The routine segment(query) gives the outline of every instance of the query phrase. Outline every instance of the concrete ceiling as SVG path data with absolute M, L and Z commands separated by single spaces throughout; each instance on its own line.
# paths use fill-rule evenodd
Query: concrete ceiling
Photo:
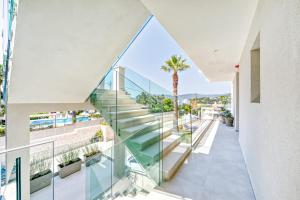
M 160 22 L 184 50 L 210 81 L 225 81 L 232 80 L 234 71 L 234 66 L 239 63 L 240 58 L 256 8 L 258 0 L 141 0 L 144 4 L 156 17 Z
M 83 103 L 97 85 L 107 70 L 129 43 L 150 15 L 150 13 L 139 0 L 33 0 L 19 0 L 14 50 L 8 94 L 8 103 Z

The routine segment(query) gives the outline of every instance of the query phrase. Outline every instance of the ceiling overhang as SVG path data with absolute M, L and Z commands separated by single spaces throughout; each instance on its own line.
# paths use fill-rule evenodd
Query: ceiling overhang
M 173 37 L 205 75 L 208 80 L 213 81 L 227 81 L 232 80 L 234 72 L 234 66 L 239 63 L 240 57 L 246 40 L 257 5 L 257 0 L 187 0 L 141 0 L 144 4 L 155 16 L 159 21 Z
M 131 40 L 149 17 L 150 13 L 139 0 L 93 0 L 89 1 L 83 0 L 23 0 L 19 2 L 15 37 L 14 48 L 8 94 L 8 103 L 81 103 L 86 100 L 112 64 L 127 46 Z

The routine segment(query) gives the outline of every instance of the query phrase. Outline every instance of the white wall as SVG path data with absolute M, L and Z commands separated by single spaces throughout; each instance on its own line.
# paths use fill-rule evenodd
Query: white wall
M 260 0 L 256 14 L 241 58 L 240 67 L 240 143 L 248 169 L 253 187 L 257 200 L 300 200 L 300 105 L 300 0 L 286 0 L 282 1 L 274 0 Z M 259 31 L 260 32 L 261 68 L 261 103 L 250 103 L 250 50 Z

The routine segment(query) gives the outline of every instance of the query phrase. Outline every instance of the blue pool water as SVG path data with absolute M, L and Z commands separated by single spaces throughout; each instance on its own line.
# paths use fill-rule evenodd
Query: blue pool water
M 55 119 L 39 119 L 35 120 L 31 120 L 30 125 L 54 125 L 55 121 Z M 72 118 L 57 118 L 56 120 L 56 124 L 58 125 L 63 124 L 71 124 L 72 122 Z M 82 117 L 77 117 L 76 120 L 77 122 L 88 121 L 90 120 L 90 118 L 85 116 L 80 116 Z

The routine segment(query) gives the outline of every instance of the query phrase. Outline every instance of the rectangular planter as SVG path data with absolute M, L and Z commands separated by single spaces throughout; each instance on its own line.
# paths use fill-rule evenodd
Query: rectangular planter
M 33 193 L 46 187 L 50 185 L 51 185 L 51 183 L 53 175 L 51 170 L 50 172 L 44 175 L 39 177 L 32 180 L 30 180 L 30 193 Z
M 81 170 L 81 167 L 82 161 L 80 158 L 79 160 L 69 165 L 62 167 L 61 168 L 58 164 L 58 173 L 60 178 L 64 178 L 72 174 Z
M 100 162 L 102 157 L 102 153 L 99 153 L 92 156 L 90 156 L 88 157 L 84 156 L 85 160 L 85 163 L 86 167 L 87 167 L 96 163 Z

